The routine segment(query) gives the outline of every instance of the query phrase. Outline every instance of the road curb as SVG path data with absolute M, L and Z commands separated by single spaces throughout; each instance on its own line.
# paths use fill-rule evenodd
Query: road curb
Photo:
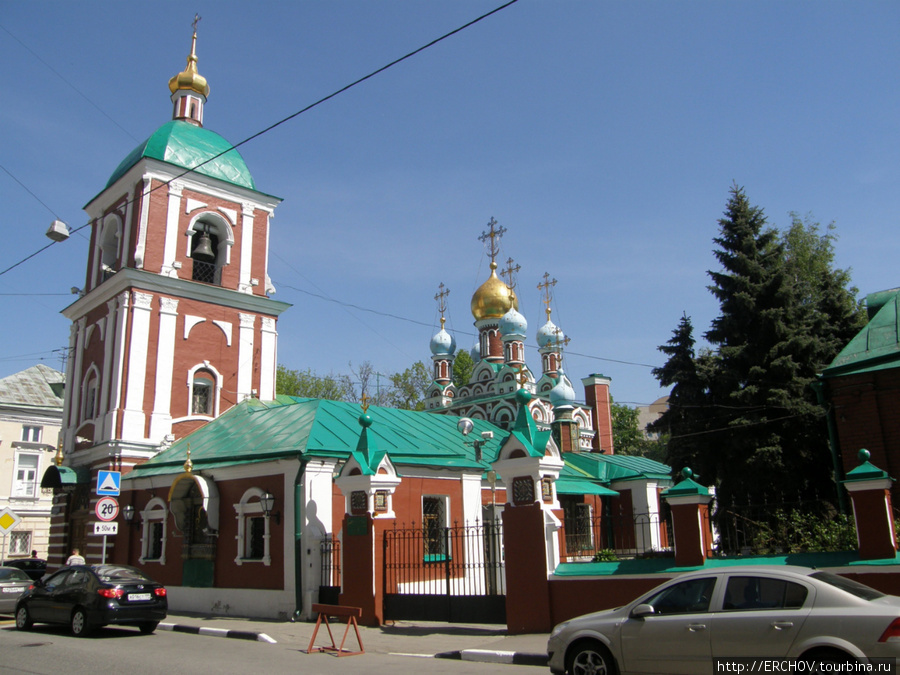
M 257 641 L 273 644 L 277 643 L 277 641 L 264 633 L 245 631 L 211 628 L 167 623 L 160 623 L 157 629 L 200 635 Z
M 532 654 L 509 651 L 480 649 L 467 649 L 456 652 L 451 652 L 435 655 L 439 658 L 455 658 L 465 661 L 546 667 L 550 658 L 545 654 Z

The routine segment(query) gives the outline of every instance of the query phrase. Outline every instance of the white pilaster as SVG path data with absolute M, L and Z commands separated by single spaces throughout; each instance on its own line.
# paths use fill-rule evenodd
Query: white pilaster
M 277 363 L 277 335 L 275 319 L 270 317 L 262 317 L 261 325 L 260 385 L 258 396 L 259 400 L 273 400 L 275 396 L 275 386 Z
M 142 195 L 140 205 L 140 212 L 137 243 L 135 249 L 135 267 L 143 270 L 146 247 L 148 220 L 150 207 L 150 196 L 151 180 L 150 176 L 144 175 L 143 180 Z
M 247 202 L 242 202 L 241 252 L 241 258 L 239 276 L 238 290 L 245 293 L 252 294 L 254 289 L 251 284 L 252 268 L 253 237 L 254 221 L 254 214 L 253 205 Z
M 150 441 L 155 442 L 161 442 L 165 436 L 171 432 L 172 425 L 171 400 L 174 360 L 178 300 L 173 298 L 160 297 L 159 332 L 157 347 L 157 360 L 154 404 L 150 422 Z
M 178 227 L 183 188 L 183 183 L 174 180 L 168 186 L 168 202 L 163 260 L 161 275 L 176 278 L 178 274 L 174 264 L 176 260 Z
M 119 409 L 123 404 L 122 398 L 123 376 L 123 365 L 126 354 L 126 329 L 130 307 L 130 295 L 127 291 L 120 294 L 115 300 L 115 329 L 110 338 L 115 341 L 115 350 L 111 369 L 110 380 L 112 387 L 108 412 L 104 423 L 105 427 L 106 438 L 113 438 L 117 425 Z
M 238 368 L 237 391 L 237 403 L 251 395 L 253 370 L 255 315 L 251 314 L 240 313 Z
M 152 295 L 135 291 L 133 295 L 133 305 L 131 321 L 130 348 L 128 359 L 129 364 L 122 432 L 122 440 L 141 440 L 145 438 L 144 429 L 146 414 L 144 408 L 144 399 L 149 341 Z

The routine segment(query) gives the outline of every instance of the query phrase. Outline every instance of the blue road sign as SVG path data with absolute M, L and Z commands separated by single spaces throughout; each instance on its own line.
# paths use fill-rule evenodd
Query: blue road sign
M 121 473 L 117 471 L 109 471 L 99 470 L 98 474 L 96 495 L 120 496 Z

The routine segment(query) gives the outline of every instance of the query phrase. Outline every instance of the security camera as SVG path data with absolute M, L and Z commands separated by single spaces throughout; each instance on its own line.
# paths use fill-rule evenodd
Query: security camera
M 484 441 L 490 440 L 492 439 L 494 435 L 492 431 L 483 431 L 482 433 L 481 431 L 481 436 Z

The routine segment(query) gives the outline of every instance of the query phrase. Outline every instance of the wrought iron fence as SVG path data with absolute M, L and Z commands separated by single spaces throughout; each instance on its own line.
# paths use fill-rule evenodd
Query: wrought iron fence
M 505 595 L 505 571 L 502 541 L 502 526 L 499 519 L 469 524 L 457 524 L 447 527 L 440 527 L 430 520 L 420 525 L 396 526 L 384 534 L 384 593 L 407 595 L 440 595 L 463 596 Z
M 320 583 L 320 587 L 333 587 L 340 588 L 342 583 L 341 574 L 341 556 L 340 541 L 333 538 L 330 534 L 320 541 L 321 564 Z
M 755 502 L 748 501 L 730 505 L 714 504 L 712 510 L 711 525 L 714 543 L 714 554 L 718 556 L 759 555 L 805 552 L 854 550 L 858 546 L 853 518 L 839 514 L 837 508 L 830 501 L 819 499 L 802 499 L 788 500 L 774 499 Z
M 624 511 L 610 510 L 600 514 L 593 514 L 587 509 L 566 509 L 564 520 L 564 550 L 561 555 L 564 562 L 579 562 L 595 560 L 608 560 L 667 553 L 671 551 L 671 521 L 667 509 L 660 513 L 629 513 Z

